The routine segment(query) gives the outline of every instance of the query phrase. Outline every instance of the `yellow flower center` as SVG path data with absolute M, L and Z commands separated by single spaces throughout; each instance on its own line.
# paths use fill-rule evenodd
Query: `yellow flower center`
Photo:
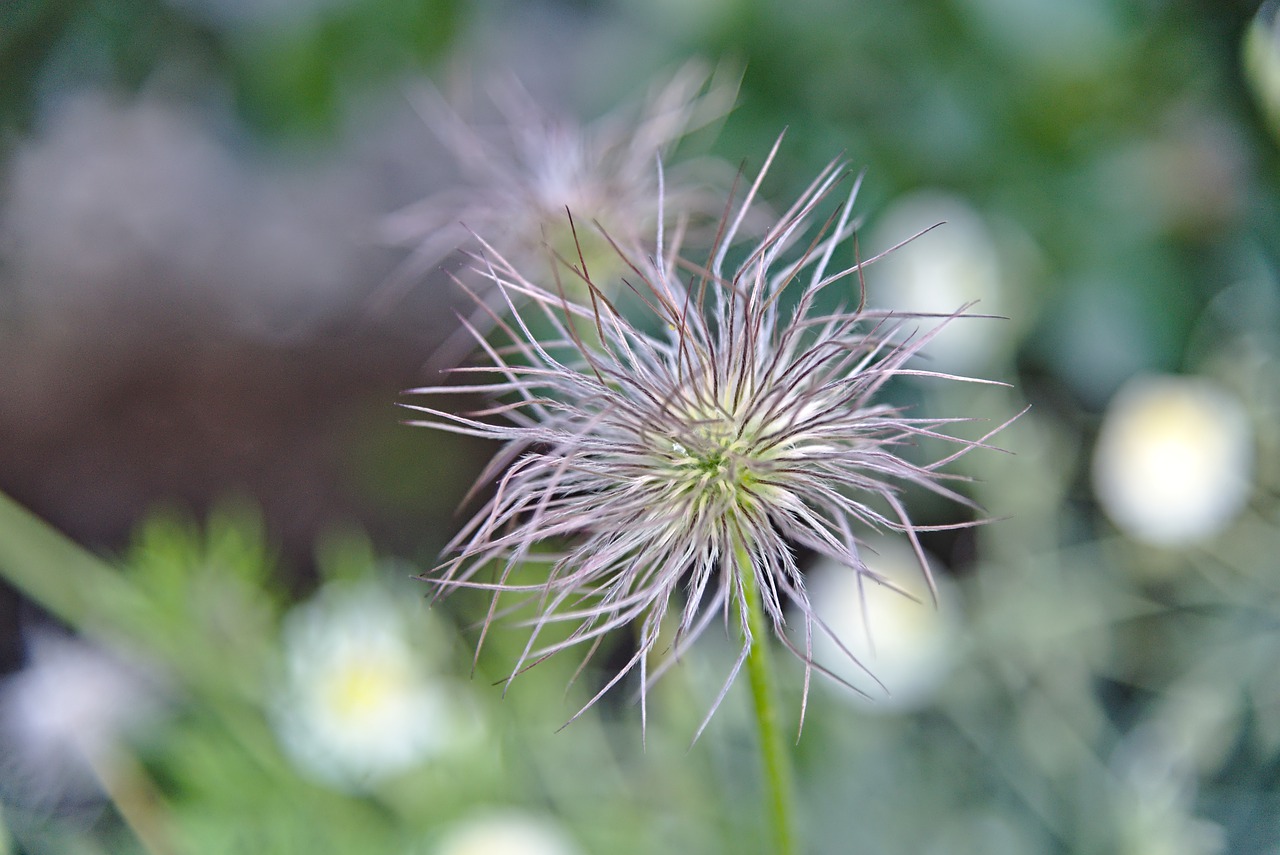
M 394 702 L 397 696 L 403 694 L 408 681 L 403 663 L 390 661 L 383 657 L 355 659 L 342 665 L 331 677 L 324 693 L 326 702 L 332 712 L 341 720 L 353 723 L 369 719 Z

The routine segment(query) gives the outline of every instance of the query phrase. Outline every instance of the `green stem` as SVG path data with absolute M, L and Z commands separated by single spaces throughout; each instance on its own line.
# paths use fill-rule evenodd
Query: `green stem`
M 749 551 L 740 543 L 736 548 L 751 640 L 747 664 L 760 740 L 760 745 L 767 789 L 766 797 L 774 834 L 774 847 L 771 851 L 780 855 L 794 855 L 797 851 L 793 821 L 793 785 L 790 761 L 782 735 L 775 695 L 766 616 Z

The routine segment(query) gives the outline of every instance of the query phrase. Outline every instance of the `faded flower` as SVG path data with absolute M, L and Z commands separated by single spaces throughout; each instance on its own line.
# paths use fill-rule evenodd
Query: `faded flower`
M 464 731 L 455 688 L 435 672 L 424 652 L 414 642 L 410 617 L 390 592 L 370 583 L 359 585 L 330 583 L 312 600 L 297 607 L 287 616 L 283 629 L 284 674 L 273 704 L 274 720 L 283 746 L 304 774 L 341 789 L 359 791 L 397 773 L 404 772 L 445 750 Z
M 893 588 L 871 583 L 832 559 L 825 559 L 809 574 L 809 590 L 816 613 L 830 631 L 814 639 L 814 659 L 860 691 L 841 694 L 872 714 L 914 711 L 931 703 L 954 668 L 961 640 L 958 588 L 945 577 L 934 578 L 937 589 L 936 609 L 921 604 L 930 597 L 919 571 L 917 557 L 900 542 L 879 539 L 863 560 L 868 567 L 891 581 Z M 861 669 L 850 654 L 870 670 Z
M 630 269 L 629 285 L 656 317 L 643 326 L 624 318 L 581 266 L 563 272 L 588 290 L 590 303 L 578 306 L 548 290 L 491 247 L 480 269 L 505 300 L 507 346 L 482 343 L 491 365 L 459 369 L 475 383 L 413 390 L 416 394 L 486 393 L 502 401 L 489 411 L 464 415 L 420 405 L 424 426 L 505 441 L 489 472 L 497 481 L 495 494 L 452 541 L 454 556 L 426 578 L 442 591 L 468 586 L 493 591 L 495 615 L 508 613 L 499 601 L 511 594 L 532 611 L 530 638 L 511 676 L 543 657 L 582 644 L 589 659 L 607 632 L 637 624 L 638 649 L 587 706 L 636 669 L 644 693 L 663 668 L 650 669 L 651 657 L 672 662 L 720 615 L 743 646 L 711 710 L 717 707 L 751 648 L 749 610 L 760 600 L 775 632 L 813 670 L 813 634 L 827 632 L 811 604 L 794 550 L 806 547 L 879 584 L 894 585 L 865 564 L 860 538 L 868 531 L 900 532 L 913 547 L 923 573 L 929 573 L 902 495 L 912 487 L 971 506 L 942 468 L 987 439 L 960 439 L 947 431 L 958 419 L 917 417 L 879 399 L 885 384 L 902 375 L 965 380 L 908 365 L 939 328 L 917 335 L 912 317 L 866 309 L 860 298 L 861 264 L 833 265 L 836 250 L 851 234 L 855 181 L 846 202 L 816 234 L 808 233 L 821 203 L 845 176 L 840 163 L 829 164 L 756 246 L 735 247 L 739 228 L 774 154 L 722 227 L 721 241 L 705 266 L 679 260 L 679 245 L 666 246 L 659 227 L 654 256 L 618 249 Z M 903 451 L 923 440 L 953 445 L 939 460 L 912 462 Z M 544 580 L 525 585 L 512 575 L 530 557 L 551 563 Z M 798 646 L 784 633 L 784 603 L 794 603 L 803 627 Z M 668 614 L 676 628 L 669 647 L 658 643 Z M 567 635 L 543 642 L 553 626 L 567 627 Z M 850 305 L 828 311 L 818 306 L 843 299 Z M 533 325 L 555 331 L 539 340 Z
M 49 809 L 63 802 L 97 798 L 117 773 L 127 740 L 160 717 L 164 703 L 158 678 L 138 661 L 50 630 L 37 630 L 26 637 L 30 660 L 25 668 L 0 682 L 0 792 L 10 801 L 26 808 Z
M 488 811 L 468 818 L 449 827 L 438 844 L 431 850 L 434 855 L 580 855 L 581 849 L 573 843 L 565 831 L 550 819 L 509 809 Z
M 1176 546 L 1211 537 L 1230 525 L 1247 501 L 1252 483 L 1253 443 L 1248 417 L 1238 399 L 1209 380 L 1177 376 L 1133 378 L 1116 394 L 1104 418 L 1093 460 L 1094 491 L 1107 514 L 1125 533 L 1139 541 L 1161 546 Z
M 502 121 L 496 129 L 483 128 L 462 118 L 432 89 L 421 93 L 421 113 L 455 160 L 462 179 L 460 186 L 441 191 L 386 218 L 382 232 L 389 243 L 413 249 L 384 294 L 388 300 L 461 246 L 474 246 L 477 234 L 527 277 L 548 288 L 553 252 L 575 257 L 580 249 L 596 267 L 594 283 L 604 285 L 607 267 L 615 274 L 625 269 L 600 230 L 629 245 L 653 233 L 657 190 L 655 166 L 683 137 L 722 118 L 733 105 L 737 88 L 691 63 L 637 105 L 627 105 L 586 125 L 548 114 L 514 81 L 492 93 Z M 664 192 L 684 217 L 714 223 L 721 213 L 721 198 L 709 189 L 726 170 L 716 160 L 699 159 L 671 172 Z M 580 225 L 575 236 L 565 212 L 569 211 Z
M 962 197 L 926 189 L 901 198 L 879 216 L 877 226 L 867 244 L 873 247 L 891 246 L 922 223 L 946 225 L 932 230 L 910 252 L 894 253 L 887 257 L 871 295 L 879 305 L 908 312 L 928 313 L 940 307 L 979 302 L 984 313 L 1006 313 L 1011 299 L 995 237 L 984 216 Z M 926 354 L 958 371 L 975 371 L 992 365 L 1009 350 L 1011 329 L 996 330 L 989 324 L 951 325 L 926 348 Z

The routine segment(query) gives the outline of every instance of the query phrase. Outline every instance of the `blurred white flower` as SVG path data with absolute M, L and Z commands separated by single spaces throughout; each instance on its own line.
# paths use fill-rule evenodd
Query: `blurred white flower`
M 1210 537 L 1225 528 L 1243 508 L 1250 491 L 1253 445 L 1250 423 L 1241 403 L 1225 390 L 1207 380 L 1173 376 L 1145 376 L 1130 381 L 1114 396 L 1102 424 L 1093 460 L 1093 478 L 1096 495 L 1107 515 L 1129 536 L 1146 543 L 1163 546 L 1181 545 Z
M 330 583 L 311 601 L 294 608 L 283 625 L 284 680 L 274 704 L 275 722 L 282 744 L 304 774 L 341 789 L 357 790 L 415 766 L 453 744 L 463 732 L 456 687 L 435 673 L 415 640 L 406 611 L 389 592 L 370 583 L 359 585 Z
M 918 559 L 907 545 L 886 539 L 872 542 L 873 549 L 861 550 L 867 568 L 901 590 L 894 590 L 874 578 L 824 557 L 809 574 L 809 594 L 815 613 L 831 633 L 815 633 L 813 660 L 866 695 L 842 692 L 843 696 L 870 712 L 905 712 L 925 706 L 940 688 L 953 667 L 960 631 L 957 589 L 946 576 L 935 571 L 933 575 L 937 588 L 937 604 L 932 599 Z M 831 635 L 835 636 L 849 653 L 842 651 Z M 851 661 L 850 653 L 863 668 Z
M 1280 4 L 1273 2 L 1263 2 L 1260 6 L 1244 37 L 1242 56 L 1246 81 L 1270 125 L 1273 133 L 1280 133 Z
M 36 810 L 102 797 L 102 776 L 111 774 L 111 766 L 122 741 L 161 714 L 162 702 L 159 683 L 143 666 L 72 637 L 45 630 L 30 633 L 27 639 L 29 661 L 24 669 L 0 681 L 0 792 L 9 800 Z
M 548 819 L 513 811 L 506 811 L 478 815 L 457 824 L 447 831 L 439 843 L 432 851 L 432 855 L 579 855 L 582 851 L 561 828 Z
M 938 191 L 920 191 L 899 199 L 882 214 L 868 242 L 876 252 L 888 249 L 905 236 L 939 225 L 915 241 L 909 252 L 891 252 L 878 262 L 879 268 L 869 282 L 872 297 L 879 306 L 913 314 L 946 312 L 974 302 L 973 314 L 1006 315 L 999 253 L 984 218 L 965 199 Z M 1009 328 L 1005 322 L 987 321 L 948 325 L 921 351 L 952 370 L 963 373 L 986 367 L 1008 342 Z M 922 332 L 943 324 L 944 317 L 932 322 L 920 320 Z

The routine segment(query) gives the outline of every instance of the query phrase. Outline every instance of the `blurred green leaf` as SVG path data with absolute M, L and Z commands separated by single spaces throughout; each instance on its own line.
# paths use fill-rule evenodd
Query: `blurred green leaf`
M 323 12 L 320 17 L 291 30 L 267 29 L 244 34 L 234 41 L 232 74 L 242 109 L 254 124 L 274 132 L 296 134 L 330 130 L 338 118 L 344 97 L 356 95 L 370 84 L 426 67 L 449 44 L 459 26 L 460 8 L 456 0 L 362 0 Z
M 91 633 L 119 629 L 122 615 L 137 610 L 141 601 L 139 595 L 115 569 L 79 546 L 6 496 L 0 493 L 0 571 L 8 581 L 43 608 L 72 626 Z

